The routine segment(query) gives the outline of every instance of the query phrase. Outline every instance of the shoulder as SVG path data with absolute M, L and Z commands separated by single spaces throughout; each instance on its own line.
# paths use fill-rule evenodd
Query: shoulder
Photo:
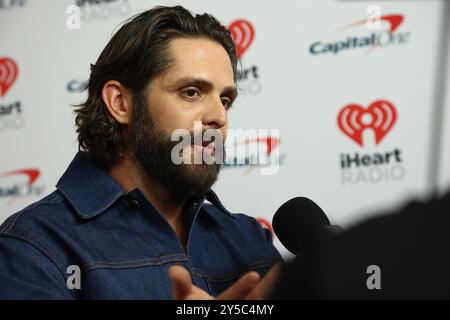
M 0 227 L 0 235 L 5 235 L 12 234 L 19 230 L 27 231 L 31 232 L 36 229 L 36 223 L 44 223 L 53 220 L 57 220 L 63 218 L 60 216 L 69 212 L 65 198 L 57 191 L 55 191 L 38 201 L 31 204 L 23 209 L 8 217 Z
M 230 265 L 230 270 L 239 266 L 238 270 L 257 270 L 262 276 L 276 263 L 281 262 L 282 258 L 278 251 L 273 244 L 271 231 L 263 227 L 254 217 L 241 213 L 232 213 L 212 204 L 205 204 L 203 207 L 206 212 L 202 213 L 201 218 L 197 220 L 201 225 L 204 239 L 211 239 L 211 242 L 214 246 L 214 251 L 221 253 L 224 258 Z M 202 244 L 200 246 L 207 246 Z
M 272 241 L 273 239 L 271 231 L 265 228 L 253 217 L 243 213 L 233 213 L 222 207 L 219 207 L 212 204 L 206 204 L 202 207 L 209 213 L 209 216 L 213 218 L 215 222 L 219 224 L 226 229 L 228 234 L 230 235 L 248 238 L 252 241 L 268 244 L 272 247 Z
M 70 223 L 66 223 L 74 218 L 70 208 L 66 200 L 58 191 L 55 191 L 37 202 L 31 204 L 25 208 L 7 218 L 0 227 L 0 241 L 9 242 L 8 238 L 19 240 L 24 250 L 28 249 L 33 250 L 37 249 L 43 253 L 50 259 L 56 263 L 62 259 L 61 254 L 56 250 L 52 240 L 58 238 L 56 235 L 60 234 L 70 228 Z

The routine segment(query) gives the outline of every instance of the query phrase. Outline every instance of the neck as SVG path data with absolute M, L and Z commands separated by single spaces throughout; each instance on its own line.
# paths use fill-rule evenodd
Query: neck
M 187 198 L 176 194 L 170 190 L 159 181 L 149 176 L 138 162 L 129 154 L 127 154 L 122 158 L 107 171 L 111 177 L 123 187 L 126 191 L 130 191 L 136 188 L 140 189 L 148 200 L 161 214 L 171 226 L 183 244 L 185 240 L 185 231 L 183 225 L 183 208 L 186 202 Z

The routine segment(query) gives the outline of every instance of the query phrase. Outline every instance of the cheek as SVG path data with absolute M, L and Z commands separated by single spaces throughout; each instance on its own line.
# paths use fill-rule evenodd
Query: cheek
M 187 129 L 191 132 L 193 129 L 194 121 L 201 119 L 195 114 L 195 110 L 190 110 L 184 107 L 181 102 L 174 99 L 170 99 L 165 99 L 164 104 L 161 104 L 156 108 L 152 111 L 155 111 L 153 119 L 155 119 L 156 125 L 160 128 L 169 133 L 171 133 L 177 129 Z

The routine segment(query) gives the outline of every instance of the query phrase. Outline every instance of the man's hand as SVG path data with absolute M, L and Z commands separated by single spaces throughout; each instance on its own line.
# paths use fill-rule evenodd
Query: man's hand
M 258 273 L 254 271 L 249 272 L 245 274 L 235 283 L 215 298 L 219 300 L 255 300 L 268 298 L 273 288 L 274 283 L 278 279 L 279 271 L 279 265 L 274 265 L 269 271 L 263 279 L 261 279 Z M 178 266 L 172 266 L 169 270 L 168 274 L 173 286 L 173 298 L 179 300 L 200 300 L 215 299 L 203 290 L 193 285 L 189 272 L 184 267 Z

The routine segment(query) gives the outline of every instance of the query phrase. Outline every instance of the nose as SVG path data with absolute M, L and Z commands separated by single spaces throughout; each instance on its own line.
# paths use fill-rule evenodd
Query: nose
M 219 129 L 227 125 L 227 112 L 221 101 L 220 97 L 212 99 L 208 104 L 205 111 L 203 115 L 202 122 L 203 126 L 207 129 Z

